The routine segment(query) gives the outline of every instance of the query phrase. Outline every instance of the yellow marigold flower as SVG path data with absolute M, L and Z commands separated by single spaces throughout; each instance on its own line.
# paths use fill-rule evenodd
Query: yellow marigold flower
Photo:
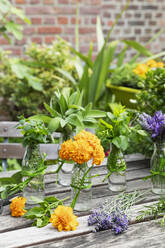
M 145 75 L 149 69 L 147 65 L 143 64 L 138 64 L 137 66 L 133 71 L 134 73 L 140 76 L 145 77 Z
M 164 67 L 164 63 L 162 62 L 157 62 L 157 66 L 155 67 L 159 68 L 163 68 Z
M 147 60 L 146 65 L 151 68 L 156 68 L 157 66 L 157 62 L 154 60 L 152 59 L 148 61 Z
M 55 209 L 53 214 L 51 214 L 50 222 L 52 223 L 54 227 L 60 231 L 64 230 L 65 231 L 72 231 L 76 230 L 76 229 L 79 224 L 77 220 L 77 216 L 74 215 L 73 212 L 72 208 L 67 206 L 62 206 L 60 205 Z
M 27 211 L 24 209 L 26 200 L 26 198 L 22 197 L 15 197 L 12 201 L 10 205 L 11 215 L 15 217 L 19 217 L 24 215 Z

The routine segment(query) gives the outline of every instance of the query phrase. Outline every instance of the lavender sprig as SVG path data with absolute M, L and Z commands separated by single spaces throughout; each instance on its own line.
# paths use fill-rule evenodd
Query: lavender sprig
M 138 121 L 139 123 L 142 127 L 145 130 L 150 134 L 152 139 L 155 140 L 160 139 L 161 142 L 164 138 L 165 132 L 165 114 L 162 113 L 162 111 L 157 111 L 153 117 L 145 113 L 139 115 Z
M 88 217 L 88 225 L 90 226 L 95 225 L 94 231 L 99 231 L 111 229 L 114 234 L 119 234 L 127 230 L 129 221 L 129 211 L 128 211 L 133 204 L 138 201 L 141 200 L 144 193 L 140 194 L 135 191 L 131 194 L 122 193 L 118 195 L 111 200 L 106 200 L 101 206 L 94 210 L 93 210 L 92 214 Z

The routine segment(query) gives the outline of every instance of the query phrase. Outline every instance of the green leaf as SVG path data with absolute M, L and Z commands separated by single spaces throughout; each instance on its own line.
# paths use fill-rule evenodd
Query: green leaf
M 60 124 L 61 118 L 57 117 L 54 118 L 53 117 L 49 123 L 48 128 L 48 129 L 52 131 L 56 131 L 60 126 Z
M 86 56 L 85 56 L 81 53 L 77 51 L 72 47 L 70 47 L 71 51 L 77 55 L 79 58 L 80 56 L 80 60 L 81 58 L 91 69 L 93 67 L 93 63 L 91 59 L 90 59 Z
M 61 118 L 60 123 L 60 124 L 62 128 L 68 123 L 63 119 Z
M 49 203 L 58 202 L 59 200 L 59 199 L 53 196 L 48 196 L 50 197 L 45 197 L 47 198 L 43 199 Z
M 96 30 L 97 38 L 98 51 L 100 51 L 102 48 L 104 44 L 104 36 L 101 25 L 101 21 L 99 16 L 97 16 Z
M 137 130 L 137 133 L 142 136 L 147 136 L 149 135 L 145 132 L 147 131 L 141 130 Z
M 77 126 L 83 128 L 83 124 L 76 114 L 73 114 L 68 117 L 67 118 L 67 122 L 74 126 Z
M 7 31 L 11 33 L 19 40 L 21 40 L 23 36 L 21 32 L 22 28 L 23 29 L 21 25 L 17 24 L 12 21 L 8 22 L 7 22 L 5 26 L 6 26 Z
M 57 71 L 59 72 L 67 79 L 71 82 L 72 82 L 72 83 L 75 87 L 77 84 L 77 83 L 70 73 L 60 68 L 56 68 Z
M 109 69 L 110 64 L 113 60 L 117 44 L 118 44 L 118 41 L 112 41 L 108 47 L 107 48 L 103 47 L 98 56 L 94 64 L 93 73 L 90 79 L 89 86 L 89 91 L 88 100 L 89 102 L 93 102 L 95 104 L 98 99 L 100 95 L 100 93 L 105 82 Z
M 39 228 L 46 226 L 49 222 L 49 219 L 51 219 L 47 216 L 43 216 L 42 218 L 38 218 L 36 222 L 36 226 Z
M 122 42 L 133 48 L 139 52 L 143 55 L 148 56 L 146 57 L 151 56 L 154 55 L 146 48 L 139 43 L 135 41 L 129 40 L 122 40 Z
M 61 117 L 61 115 L 47 104 L 45 103 L 44 102 L 44 106 L 49 113 L 50 113 L 52 117 Z
M 88 113 L 87 114 L 86 117 L 90 117 L 97 118 L 105 117 L 106 116 L 106 112 L 99 110 L 90 110 L 86 112 Z
M 128 46 L 126 44 L 120 53 L 117 60 L 117 67 L 119 67 L 123 65 L 125 56 Z
M 33 219 L 37 217 L 38 219 L 38 217 L 42 217 L 44 213 L 44 211 L 42 207 L 34 207 L 32 208 L 25 213 L 24 217 L 29 219 Z
M 39 115 L 35 115 L 28 118 L 30 119 L 38 121 L 42 121 L 47 124 L 49 123 L 52 118 L 43 114 L 37 114 Z
M 22 171 L 20 171 L 16 173 L 11 176 L 11 180 L 16 184 L 20 183 L 21 181 L 22 183 Z
M 29 76 L 25 78 L 28 80 L 28 84 L 34 89 L 38 91 L 43 91 L 43 87 L 41 83 L 41 80 L 36 77 L 29 75 L 27 75 Z

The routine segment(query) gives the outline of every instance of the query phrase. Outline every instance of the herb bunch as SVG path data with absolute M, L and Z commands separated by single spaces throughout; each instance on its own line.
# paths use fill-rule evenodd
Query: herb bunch
M 139 213 L 141 214 L 136 217 L 136 219 L 139 221 L 144 220 L 146 218 L 153 217 L 155 219 L 159 218 L 157 217 L 162 217 L 160 223 L 161 227 L 164 227 L 165 223 L 165 198 L 163 198 L 161 199 L 156 203 L 151 206 L 145 206 L 146 210 L 141 210 Z
M 17 129 L 21 129 L 22 130 L 21 133 L 22 133 L 24 137 L 23 138 L 23 145 L 25 146 L 29 145 L 31 146 L 42 143 L 47 143 L 48 141 L 47 139 L 50 134 L 50 132 L 48 128 L 46 127 L 42 121 L 35 120 L 28 118 L 21 118 L 17 127 Z
M 134 192 L 129 194 L 123 193 L 120 194 L 116 196 L 112 199 L 110 200 L 106 200 L 99 208 L 95 209 L 88 219 L 88 226 L 95 225 L 94 230 L 95 231 L 99 231 L 111 229 L 114 234 L 119 234 L 127 230 L 130 216 L 129 211 L 132 205 L 133 205 L 137 202 L 142 199 L 143 194 L 137 193 L 139 192 L 134 191 Z

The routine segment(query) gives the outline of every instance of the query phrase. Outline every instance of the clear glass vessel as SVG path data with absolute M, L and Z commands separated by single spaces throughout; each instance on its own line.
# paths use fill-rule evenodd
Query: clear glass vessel
M 153 193 L 162 195 L 165 194 L 165 143 L 156 143 L 155 141 L 154 145 L 154 149 L 153 154 L 151 158 L 150 164 L 151 170 L 152 175 L 153 175 L 151 180 L 152 182 L 152 191 Z
M 126 163 L 122 151 L 113 144 L 111 144 L 110 147 L 110 152 L 107 159 L 107 170 L 110 175 L 108 178 L 108 182 L 109 188 L 112 192 L 121 192 L 126 190 Z
M 81 164 L 83 165 L 75 164 L 72 171 L 71 184 L 71 196 L 72 204 L 74 200 L 74 210 L 79 211 L 87 211 L 91 209 L 92 205 L 92 198 L 91 177 L 91 173 L 89 170 L 88 164 L 86 163 Z
M 36 170 L 38 170 L 42 162 L 42 159 L 40 151 L 40 147 L 37 143 L 37 145 L 27 146 L 25 152 L 24 157 L 22 161 L 22 166 L 23 170 L 28 172 L 31 173 L 35 173 Z M 41 199 L 42 200 L 44 199 L 45 193 L 44 188 L 45 190 L 44 181 L 44 175 L 41 174 L 36 176 L 28 183 L 27 187 L 25 187 L 23 191 L 23 195 L 26 199 L 26 203 L 29 204 L 35 204 L 35 203 L 32 199 L 32 197 L 36 197 Z M 26 180 L 27 178 L 28 177 L 24 177 L 23 180 Z
M 65 161 L 65 162 L 59 172 L 58 177 L 58 181 L 60 185 L 65 186 L 65 187 L 70 186 L 71 182 L 71 177 L 73 165 L 74 164 L 69 161 Z M 58 151 L 60 150 L 61 144 L 65 141 L 70 139 L 73 138 L 74 134 L 74 133 L 69 134 L 71 135 L 61 134 L 61 136 L 59 140 L 59 146 Z

